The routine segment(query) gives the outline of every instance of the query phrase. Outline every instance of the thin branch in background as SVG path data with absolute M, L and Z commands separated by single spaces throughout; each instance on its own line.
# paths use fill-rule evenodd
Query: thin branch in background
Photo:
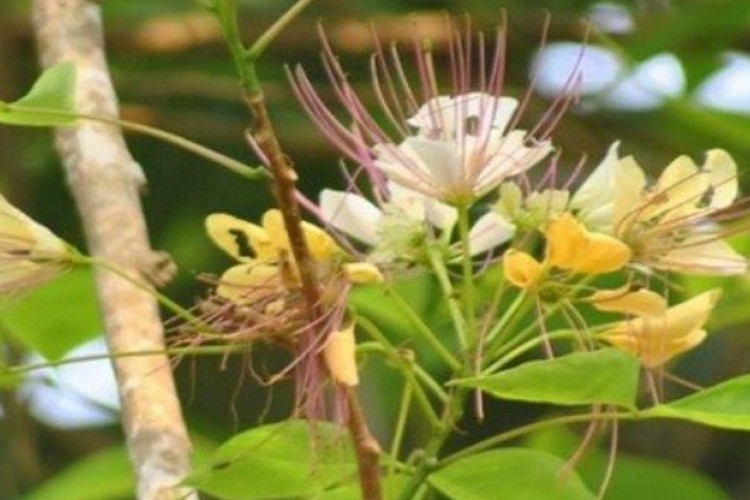
M 56 145 L 66 171 L 68 181 L 80 213 L 91 254 L 96 258 L 110 262 L 132 275 L 147 271 L 156 256 L 150 247 L 138 192 L 144 184 L 144 176 L 126 148 L 120 129 L 108 124 L 85 121 L 79 125 L 57 130 Z M 116 357 L 113 361 L 121 399 L 123 424 L 130 456 L 137 480 L 137 494 L 140 499 L 194 498 L 190 491 L 173 487 L 187 475 L 191 448 L 176 392 L 169 361 L 166 356 Z M 71 60 L 77 66 L 76 105 L 80 113 L 117 117 L 118 106 L 105 61 L 101 12 L 97 2 L 82 0 L 34 0 L 33 17 L 42 65 L 46 67 Z M 107 270 L 97 269 L 97 289 L 107 334 L 108 346 L 113 353 L 164 349 L 163 329 L 155 298 L 147 291 L 139 288 Z

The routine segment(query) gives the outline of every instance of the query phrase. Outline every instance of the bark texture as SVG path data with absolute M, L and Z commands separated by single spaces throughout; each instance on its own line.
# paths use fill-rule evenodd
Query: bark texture
M 134 276 L 139 276 L 153 259 L 139 197 L 144 178 L 140 168 L 128 152 L 120 130 L 110 125 L 87 121 L 56 131 L 56 145 L 81 216 L 91 255 L 115 264 Z M 128 447 L 137 480 L 138 498 L 150 500 L 194 497 L 189 491 L 174 487 L 188 472 L 190 447 L 168 359 L 164 356 L 114 358 L 113 363 L 119 387 L 123 422 Z M 77 66 L 76 106 L 80 113 L 114 117 L 118 115 L 118 105 L 106 64 L 100 8 L 96 2 L 84 0 L 33 0 L 33 18 L 42 66 L 47 67 L 72 60 Z M 113 353 L 146 350 L 164 349 L 163 331 L 157 304 L 152 296 L 110 272 L 100 269 L 97 273 L 97 287 L 110 349 Z

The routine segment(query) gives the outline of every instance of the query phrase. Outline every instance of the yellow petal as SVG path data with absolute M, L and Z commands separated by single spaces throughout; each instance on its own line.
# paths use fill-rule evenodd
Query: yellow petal
M 652 316 L 663 315 L 667 309 L 667 302 L 662 296 L 648 289 L 641 289 L 634 291 L 630 291 L 630 287 L 626 286 L 619 289 L 598 291 L 591 295 L 588 299 L 598 310 L 609 312 L 614 312 L 642 316 Z
M 205 222 L 207 232 L 209 236 L 216 245 L 238 261 L 248 261 L 255 258 L 263 260 L 268 259 L 272 260 L 277 257 L 278 251 L 272 240 L 264 228 L 227 214 L 221 213 L 208 215 Z
M 630 259 L 631 255 L 631 251 L 629 247 L 619 240 L 611 236 L 599 233 L 587 233 L 587 244 L 578 255 L 578 258 L 571 263 L 571 270 L 579 273 L 596 274 L 612 272 L 620 269 L 625 266 Z
M 666 313 L 666 319 L 664 322 L 664 328 L 667 332 L 669 336 L 677 337 L 681 337 L 705 324 L 709 316 L 721 295 L 721 289 L 712 289 L 677 305 L 670 307 Z
M 287 252 L 291 251 L 288 236 L 281 211 L 277 209 L 269 209 L 263 215 L 261 221 L 262 226 L 270 239 L 277 248 Z
M 621 333 L 607 336 L 606 340 L 615 347 L 638 357 L 644 367 L 654 369 L 664 364 L 676 356 L 691 349 L 701 343 L 706 338 L 706 332 L 701 329 L 697 329 L 680 338 L 674 339 L 661 339 L 655 338 L 643 339 L 634 334 Z
M 302 227 L 311 256 L 316 260 L 321 261 L 329 260 L 337 255 L 344 253 L 332 237 L 323 229 L 315 225 L 303 221 Z
M 517 287 L 524 289 L 536 285 L 540 280 L 542 276 L 542 265 L 534 258 L 525 252 L 513 249 L 508 249 L 503 256 L 503 261 L 504 273 L 507 280 Z
M 361 284 L 376 283 L 384 281 L 384 277 L 378 268 L 373 264 L 362 262 L 358 262 L 354 263 L 348 263 L 344 265 L 344 270 L 346 275 L 351 282 L 355 284 Z
M 231 267 L 222 274 L 216 290 L 216 294 L 221 297 L 231 301 L 240 303 L 245 302 L 252 297 L 257 297 L 257 293 L 262 290 L 275 288 L 281 286 L 281 279 L 278 267 L 270 265 L 254 262 L 237 265 Z
M 702 328 L 722 292 L 718 289 L 713 289 L 668 309 L 662 316 L 645 316 L 615 324 L 612 328 L 603 334 L 604 338 L 614 346 L 639 357 L 643 365 L 649 368 L 654 368 L 666 362 L 673 357 L 699 344 L 706 336 Z
M 343 329 L 330 333 L 323 349 L 323 354 L 324 360 L 333 380 L 338 383 L 347 386 L 356 386 L 359 381 L 356 363 L 356 346 L 354 330 L 354 323 Z
M 569 213 L 565 213 L 560 216 L 552 219 L 545 230 L 546 244 L 546 260 L 551 264 L 562 269 L 570 269 L 572 263 L 577 262 L 588 243 L 584 229 L 578 221 Z
M 733 159 L 726 151 L 719 149 L 713 149 L 708 152 L 703 168 L 708 173 L 713 193 L 710 203 L 710 208 L 724 208 L 732 204 L 738 195 L 737 166 Z
M 672 161 L 665 169 L 660 176 L 656 186 L 657 192 L 656 197 L 652 200 L 652 204 L 644 214 L 644 218 L 663 214 L 668 219 L 673 219 L 691 214 L 695 212 L 699 203 L 710 187 L 708 174 L 701 172 L 692 160 L 688 157 L 683 155 Z
M 569 213 L 565 213 L 549 223 L 545 233 L 547 240 L 547 259 L 549 263 L 561 269 L 568 270 L 578 273 L 596 274 L 611 272 L 621 268 L 630 260 L 631 252 L 629 247 L 614 237 L 600 233 L 591 233 L 585 230 L 579 222 Z
M 311 256 L 317 261 L 329 260 L 337 254 L 343 252 L 332 237 L 321 228 L 312 224 L 302 221 L 302 230 Z M 263 227 L 267 232 L 271 239 L 278 248 L 282 249 L 291 254 L 291 248 L 288 235 L 281 211 L 277 209 L 273 209 L 266 211 L 262 218 Z
M 628 156 L 620 160 L 616 167 L 615 179 L 614 202 L 612 218 L 612 229 L 616 235 L 621 234 L 626 231 L 632 220 L 642 208 L 641 204 L 644 190 L 646 186 L 646 180 L 645 173 L 632 156 Z

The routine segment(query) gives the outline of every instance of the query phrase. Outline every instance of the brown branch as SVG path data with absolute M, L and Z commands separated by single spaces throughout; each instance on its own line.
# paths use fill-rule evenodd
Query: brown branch
M 349 414 L 348 426 L 357 458 L 361 492 L 364 500 L 379 500 L 382 496 L 380 481 L 379 456 L 381 452 L 380 446 L 369 430 L 355 387 L 345 387 Z
M 94 257 L 112 263 L 131 275 L 138 276 L 153 259 L 139 197 L 144 178 L 139 166 L 130 156 L 119 129 L 111 125 L 87 121 L 56 131 L 56 145 L 66 171 L 68 181 L 80 213 L 90 250 Z M 193 498 L 189 490 L 173 487 L 188 473 L 190 445 L 184 425 L 168 359 L 164 356 L 113 358 L 121 400 L 123 424 L 130 456 L 137 478 L 139 499 Z M 82 0 L 33 0 L 34 24 L 42 63 L 45 68 L 64 61 L 73 61 L 77 68 L 76 101 L 78 112 L 113 117 L 118 116 L 118 105 L 107 69 L 104 51 L 101 15 L 97 2 Z M 143 350 L 159 351 L 164 349 L 163 330 L 156 302 L 152 295 L 110 272 L 97 268 L 96 283 L 110 350 L 115 353 Z

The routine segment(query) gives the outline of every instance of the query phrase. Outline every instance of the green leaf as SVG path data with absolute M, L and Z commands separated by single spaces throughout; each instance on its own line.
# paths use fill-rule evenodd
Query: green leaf
M 452 500 L 484 500 L 488 498 L 496 498 L 506 500 L 524 500 L 539 499 L 574 500 L 595 498 L 573 470 L 560 474 L 566 465 L 565 460 L 545 452 L 523 448 L 505 448 L 477 454 L 455 462 L 429 475 L 428 483 Z
M 614 473 L 604 496 L 608 500 L 626 500 L 637 499 L 682 500 L 689 499 L 712 500 L 728 500 L 728 495 L 707 476 L 687 466 L 664 459 L 633 455 L 619 449 L 614 465 Z M 581 437 L 575 434 L 568 427 L 554 427 L 534 432 L 525 443 L 529 447 L 559 456 L 572 456 L 580 445 Z M 600 487 L 610 461 L 608 451 L 592 446 L 585 454 L 576 468 L 582 478 L 592 491 L 597 491 Z
M 58 126 L 70 124 L 77 119 L 71 114 L 75 113 L 74 99 L 76 68 L 73 63 L 63 63 L 52 67 L 43 72 L 26 95 L 12 103 L 0 103 L 0 123 L 11 125 L 32 126 Z
M 109 500 L 133 498 L 135 484 L 126 451 L 121 445 L 88 456 L 71 465 L 44 483 L 26 496 L 24 500 Z
M 210 463 L 191 474 L 186 482 L 203 492 L 224 499 L 239 499 L 243 500 L 298 497 L 319 494 L 324 490 L 346 482 L 356 475 L 354 456 L 345 433 L 341 427 L 329 423 L 298 421 L 293 420 L 264 426 L 236 435 L 218 448 Z
M 362 496 L 360 484 L 357 477 L 352 477 L 348 485 L 325 491 L 322 494 L 314 496 L 315 500 L 359 500 Z M 398 492 L 406 486 L 411 477 L 403 474 L 396 474 L 389 480 L 383 477 L 381 483 L 383 498 L 389 499 L 394 498 L 398 498 Z
M 497 398 L 565 405 L 612 404 L 635 409 L 638 383 L 639 364 L 636 358 L 615 349 L 602 349 L 591 352 L 575 353 L 547 360 L 527 362 L 517 367 L 489 376 L 455 380 L 456 385 L 480 389 Z
M 68 351 L 101 333 L 103 329 L 100 317 L 91 268 L 78 268 L 46 285 L 16 299 L 9 304 L 5 304 L 0 312 L 0 317 L 9 333 L 29 347 L 37 351 L 48 360 L 59 360 Z
M 744 375 L 724 382 L 686 397 L 664 404 L 655 406 L 639 413 L 643 417 L 670 418 L 686 420 L 710 426 L 727 429 L 750 430 L 750 375 Z

